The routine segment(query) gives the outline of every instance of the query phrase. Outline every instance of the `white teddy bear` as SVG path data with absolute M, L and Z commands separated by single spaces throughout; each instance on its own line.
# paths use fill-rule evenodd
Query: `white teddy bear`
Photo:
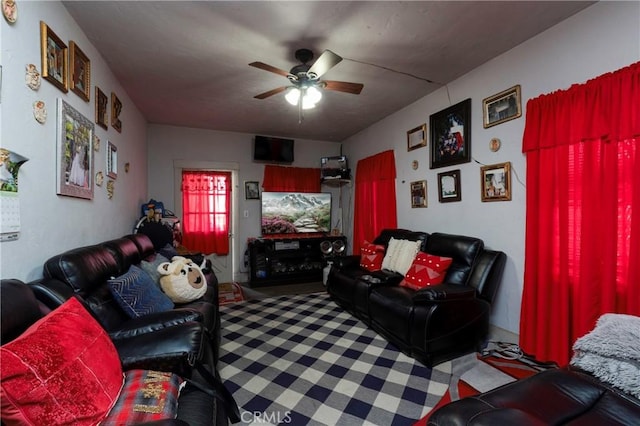
M 165 294 L 175 303 L 186 303 L 197 299 L 203 296 L 207 290 L 207 284 L 206 279 L 200 267 L 195 264 L 192 260 L 181 256 L 174 256 L 171 262 L 165 262 L 160 264 L 157 269 L 162 276 L 160 278 L 160 284 Z

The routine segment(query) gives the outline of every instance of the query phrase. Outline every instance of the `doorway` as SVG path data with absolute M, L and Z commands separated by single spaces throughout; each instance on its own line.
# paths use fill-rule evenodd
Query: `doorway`
M 224 255 L 210 254 L 205 256 L 211 261 L 213 270 L 219 283 L 225 283 L 234 281 L 236 242 L 234 237 L 236 233 L 237 215 L 237 190 L 238 186 L 237 181 L 238 169 L 239 167 L 237 163 L 228 163 L 199 161 L 177 160 L 174 163 L 174 203 L 176 211 L 176 215 L 182 220 L 184 217 L 182 185 L 182 179 L 183 171 L 199 171 L 229 173 L 231 174 L 230 198 L 229 203 L 228 225 L 229 249 L 228 254 Z

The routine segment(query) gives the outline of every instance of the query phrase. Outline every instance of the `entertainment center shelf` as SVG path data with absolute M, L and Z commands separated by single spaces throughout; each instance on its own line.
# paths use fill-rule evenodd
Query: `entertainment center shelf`
M 337 256 L 345 255 L 347 241 L 345 236 L 311 235 L 313 236 L 298 236 L 268 237 L 253 239 L 248 242 L 250 274 L 249 287 L 300 283 L 318 281 L 322 281 L 322 270 L 326 265 L 326 261 Z

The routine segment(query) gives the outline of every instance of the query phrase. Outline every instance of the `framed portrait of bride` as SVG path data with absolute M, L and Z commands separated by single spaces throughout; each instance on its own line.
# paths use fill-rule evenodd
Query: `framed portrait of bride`
M 56 164 L 57 174 L 57 194 L 61 195 L 87 199 L 93 199 L 94 187 L 94 152 L 93 145 L 94 125 L 92 121 L 85 117 L 74 108 L 59 97 L 58 101 L 57 158 Z

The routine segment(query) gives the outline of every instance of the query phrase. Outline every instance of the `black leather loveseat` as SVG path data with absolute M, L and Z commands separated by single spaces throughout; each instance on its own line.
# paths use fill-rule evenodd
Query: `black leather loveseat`
M 486 249 L 482 240 L 471 237 L 439 233 L 430 234 L 399 229 L 386 229 L 372 242 L 387 248 L 391 238 L 404 240 L 421 241 L 420 250 L 434 255 L 453 258 L 443 283 L 416 290 L 400 286 L 403 275 L 383 269 L 375 272 L 370 272 L 360 267 L 359 256 L 351 256 L 335 262 L 330 270 L 327 282 L 327 289 L 333 300 L 369 325 L 405 353 L 429 366 L 478 350 L 488 335 L 490 310 L 501 279 L 507 256 L 503 252 Z

